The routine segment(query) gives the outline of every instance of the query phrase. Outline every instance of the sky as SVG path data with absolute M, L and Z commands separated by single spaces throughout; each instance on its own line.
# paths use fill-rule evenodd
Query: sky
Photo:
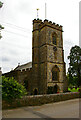
M 56 23 L 63 26 L 63 31 L 64 29 L 63 36 L 63 40 L 64 56 L 64 60 L 66 63 L 66 72 L 67 72 L 69 65 L 69 61 L 67 58 L 68 54 L 69 55 L 71 47 L 77 45 L 79 45 L 79 4 L 80 0 L 0 0 L 4 3 L 2 8 L 0 8 L 0 24 L 4 26 L 4 30 L 1 31 L 2 36 L 3 36 L 1 40 L 0 41 L 0 67 L 2 68 L 2 72 L 5 73 L 10 71 L 13 69 L 20 63 L 20 65 L 24 64 L 28 62 L 32 61 L 32 20 L 37 18 L 37 10 L 35 9 L 39 8 L 38 15 L 39 19 L 42 19 L 44 22 L 45 16 L 45 4 L 46 2 L 47 14 L 46 19 L 48 19 L 48 20 Z

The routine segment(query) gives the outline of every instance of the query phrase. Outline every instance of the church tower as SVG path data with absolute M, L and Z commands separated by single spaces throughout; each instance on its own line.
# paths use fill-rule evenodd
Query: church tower
M 51 22 L 46 19 L 45 19 L 43 23 L 42 20 L 38 19 L 34 19 L 33 22 L 33 32 L 32 45 L 32 68 L 33 72 L 32 77 L 33 81 L 32 86 L 32 92 L 33 92 L 37 94 L 43 94 L 47 93 L 48 90 L 49 92 L 48 88 L 53 88 L 53 91 L 54 93 L 59 92 L 67 91 L 66 78 L 66 74 L 64 58 L 63 42 L 63 38 L 62 33 L 63 32 L 62 27 L 57 24 Z

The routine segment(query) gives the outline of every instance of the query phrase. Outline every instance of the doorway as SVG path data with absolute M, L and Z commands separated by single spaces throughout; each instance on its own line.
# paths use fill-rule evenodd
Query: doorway
M 34 91 L 34 95 L 37 95 L 38 93 L 38 91 L 35 87 Z
M 55 84 L 53 91 L 53 93 L 58 93 L 59 87 L 56 85 Z

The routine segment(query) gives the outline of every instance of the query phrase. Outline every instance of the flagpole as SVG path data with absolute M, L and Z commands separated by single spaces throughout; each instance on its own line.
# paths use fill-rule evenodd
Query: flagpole
M 47 10 L 46 6 L 47 7 L 45 2 L 45 20 L 47 16 L 47 12 L 46 14 Z

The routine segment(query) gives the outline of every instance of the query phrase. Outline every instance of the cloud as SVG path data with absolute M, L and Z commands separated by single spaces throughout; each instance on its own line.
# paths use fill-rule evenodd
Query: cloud
M 69 1 L 61 0 L 63 1 L 57 0 L 58 1 L 51 0 L 51 3 L 50 0 L 11 0 L 5 0 L 4 3 L 4 4 L 0 11 L 0 19 L 2 22 L 11 23 L 14 25 L 19 26 L 27 29 L 27 32 L 23 32 L 22 29 L 20 30 L 16 27 L 14 26 L 14 30 L 11 25 L 5 24 L 4 25 L 5 28 L 2 33 L 3 38 L 1 39 L 0 44 L 0 51 L 2 54 L 2 55 L 0 54 L 0 62 L 2 57 L 3 57 L 3 72 L 6 72 L 15 67 L 18 63 L 19 61 L 22 65 L 23 64 L 32 60 L 32 19 L 36 18 L 37 14 L 36 8 L 39 8 L 39 18 L 43 20 L 44 20 L 45 16 L 45 2 L 47 2 L 47 19 L 57 23 L 63 25 L 64 33 L 63 32 L 64 50 L 64 57 L 67 64 L 66 66 L 68 66 L 68 62 L 67 57 L 69 55 L 70 49 L 73 45 L 78 44 L 78 20 L 78 1 L 80 0 L 75 0 L 73 3 L 73 0 L 67 0 Z M 27 36 L 27 37 L 16 35 L 18 34 L 16 33 L 21 34 Z M 15 34 L 9 33 L 11 32 L 13 32 L 17 34 Z M 11 31 L 9 32 L 4 32 L 6 31 Z M 69 5 L 69 10 L 68 8 Z
M 3 58 L 2 56 L 2 62 L 9 62 L 10 61 L 9 58 L 4 56 Z
M 28 37 L 28 40 L 27 38 L 23 39 L 19 39 L 22 37 L 17 37 L 13 36 L 11 41 L 11 36 L 10 38 L 8 37 L 4 37 L 6 38 L 2 41 L 1 42 L 2 46 L 1 44 L 0 51 L 2 54 L 0 54 L 0 60 L 2 63 L 2 65 L 0 65 L 1 66 L 3 67 L 3 73 L 11 70 L 11 68 L 13 68 L 17 66 L 19 64 L 17 63 L 23 64 L 28 62 L 32 60 L 32 40 L 30 38 L 32 37 Z M 24 43 L 26 44 L 23 44 Z
M 17 2 L 16 7 L 19 12 L 25 14 L 26 12 L 27 15 L 31 15 L 32 13 L 32 0 L 22 0 L 24 1 L 20 0 L 17 0 Z M 20 1 L 20 5 L 19 3 Z

